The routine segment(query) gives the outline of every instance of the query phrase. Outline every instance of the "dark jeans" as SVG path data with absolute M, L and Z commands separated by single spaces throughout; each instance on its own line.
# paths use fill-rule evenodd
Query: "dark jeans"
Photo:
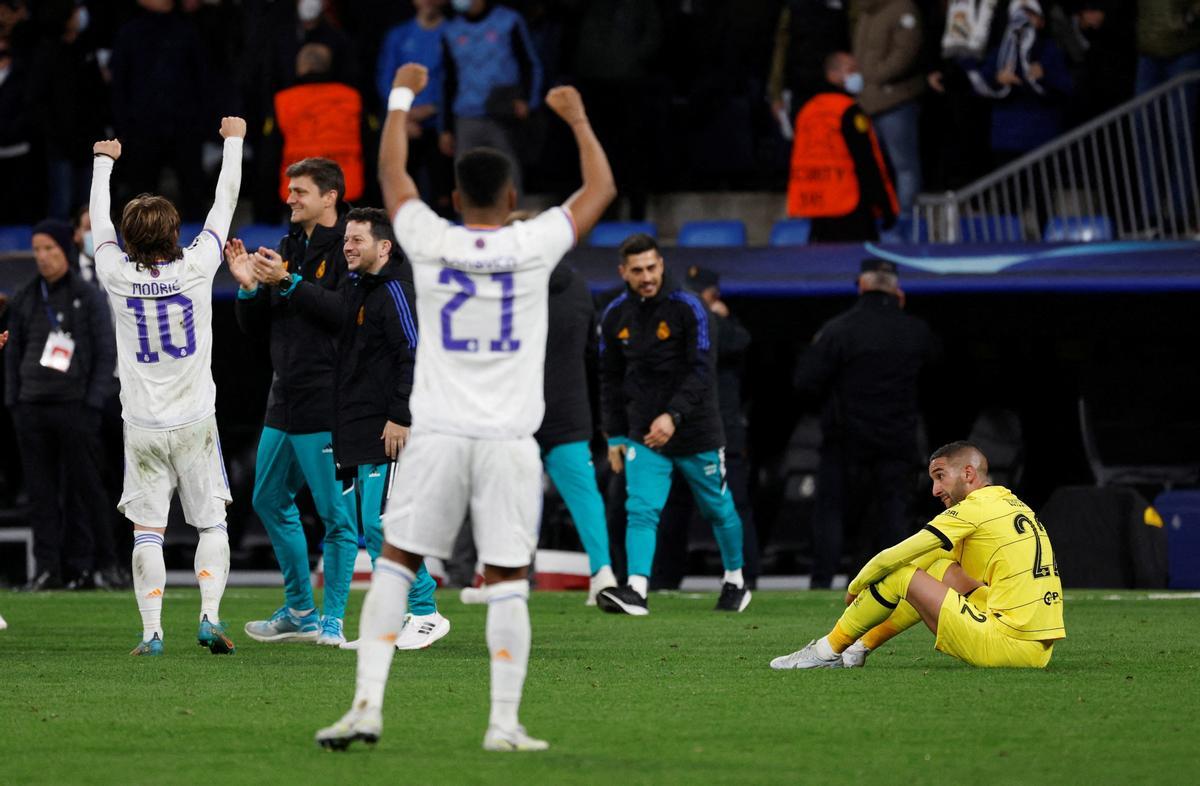
M 106 538 L 108 554 L 113 548 L 106 509 L 109 505 L 101 474 L 102 451 L 98 433 L 101 417 L 78 402 L 25 404 L 17 405 L 13 414 L 23 464 L 25 483 L 31 506 L 29 521 L 34 533 L 34 551 L 38 573 L 47 572 L 67 579 L 98 567 L 109 567 L 96 561 L 96 538 Z
M 654 565 L 650 582 L 652 589 L 678 589 L 687 569 L 689 536 L 695 521 L 697 530 L 711 537 L 711 527 L 699 517 L 690 489 L 677 471 L 673 476 L 670 495 L 661 515 L 658 530 Z M 743 577 L 750 588 L 755 588 L 760 569 L 758 541 L 749 491 L 749 468 L 746 454 L 727 452 L 725 458 L 727 483 L 742 523 L 743 535 Z
M 822 447 L 818 476 L 816 505 L 812 526 L 813 561 L 812 588 L 828 588 L 840 567 L 846 526 L 862 522 L 861 541 L 870 556 L 910 535 L 907 518 L 913 466 L 910 460 L 892 455 L 855 456 L 836 445 Z

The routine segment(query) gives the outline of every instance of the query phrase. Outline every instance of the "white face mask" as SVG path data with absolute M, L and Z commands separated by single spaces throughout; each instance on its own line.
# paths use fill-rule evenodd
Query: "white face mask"
M 844 81 L 844 87 L 849 94 L 853 95 L 858 95 L 863 90 L 864 84 L 864 79 L 861 73 L 856 72 L 846 75 Z
M 473 0 L 451 0 L 451 5 L 454 10 L 460 13 L 465 13 L 469 11 L 472 5 Z
M 90 14 L 86 6 L 79 6 L 78 8 L 76 20 L 76 33 L 79 34 L 83 33 L 88 27 L 90 23 Z
M 5 82 L 11 71 L 11 66 L 0 67 L 0 86 Z
M 297 8 L 298 15 L 301 21 L 306 22 L 310 22 L 315 20 L 321 15 L 323 8 L 323 0 L 299 0 Z
M 82 242 L 83 250 L 84 254 L 90 258 L 94 258 L 95 254 L 93 234 L 90 230 L 83 233 Z

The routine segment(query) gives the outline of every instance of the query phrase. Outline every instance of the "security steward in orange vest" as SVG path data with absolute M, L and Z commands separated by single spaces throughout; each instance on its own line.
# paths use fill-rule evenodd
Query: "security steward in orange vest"
M 853 96 L 862 90 L 863 81 L 854 57 L 847 52 L 834 52 L 825 59 L 826 90 L 814 96 L 802 106 L 795 119 L 795 134 L 788 190 L 788 216 L 812 218 L 811 242 L 859 242 L 878 239 L 878 222 L 888 227 L 894 224 L 898 211 L 898 203 L 881 148 L 868 118 Z
M 282 137 L 282 149 L 279 192 L 281 200 L 287 201 L 290 178 L 285 171 L 290 164 L 308 158 L 325 158 L 336 162 L 344 173 L 346 190 L 342 197 L 343 201 L 354 202 L 362 197 L 364 185 L 364 170 L 361 122 L 363 105 L 361 96 L 354 88 L 331 80 L 332 51 L 324 44 L 310 43 L 302 47 L 297 56 L 297 84 L 275 94 L 274 101 L 274 121 Z

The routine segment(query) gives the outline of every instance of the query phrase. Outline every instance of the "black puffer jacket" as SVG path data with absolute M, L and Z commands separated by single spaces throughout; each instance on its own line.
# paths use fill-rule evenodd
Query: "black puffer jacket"
M 542 424 L 535 436 L 541 448 L 546 451 L 560 444 L 591 440 L 594 424 L 590 399 L 591 381 L 595 372 L 596 345 L 595 310 L 586 282 L 568 265 L 560 263 L 551 275 L 549 283 L 549 330 L 546 350 L 544 391 L 545 413 Z
M 269 337 L 271 359 L 274 373 L 265 418 L 266 426 L 295 434 L 332 431 L 334 415 L 333 384 L 337 337 L 342 315 L 339 298 L 325 301 L 315 310 L 301 310 L 281 293 L 281 288 L 260 286 L 254 295 L 248 298 L 239 293 L 235 309 L 238 323 L 243 332 L 254 337 Z M 340 220 L 334 227 L 316 226 L 310 239 L 306 238 L 301 226 L 293 224 L 288 235 L 281 240 L 278 250 L 291 273 L 300 275 L 304 281 L 330 291 L 336 291 L 348 274 L 343 252 L 344 222 Z

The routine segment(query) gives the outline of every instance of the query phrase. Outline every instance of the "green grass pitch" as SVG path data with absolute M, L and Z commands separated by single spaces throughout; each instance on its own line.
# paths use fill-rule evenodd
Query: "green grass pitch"
M 213 657 L 194 643 L 196 590 L 169 590 L 165 604 L 166 658 L 136 660 L 127 656 L 141 629 L 129 594 L 4 594 L 0 602 L 11 627 L 0 634 L 0 784 L 521 783 L 962 783 L 1192 784 L 1200 772 L 1200 598 L 1153 599 L 1145 593 L 1068 592 L 1066 611 L 1068 634 L 1047 671 L 974 670 L 934 651 L 929 631 L 915 627 L 855 671 L 773 672 L 766 663 L 827 631 L 841 608 L 840 593 L 759 592 L 745 614 L 727 615 L 710 611 L 716 595 L 653 595 L 648 618 L 617 617 L 584 608 L 582 594 L 535 593 L 532 603 L 534 647 L 521 718 L 532 734 L 551 740 L 551 751 L 534 754 L 488 754 L 479 749 L 487 713 L 488 670 L 484 642 L 484 608 L 460 606 L 453 592 L 441 593 L 442 610 L 453 620 L 453 632 L 429 650 L 397 654 L 393 664 L 381 743 L 338 755 L 313 745 L 313 731 L 339 717 L 353 696 L 354 654 L 307 645 L 257 644 L 240 632 L 243 622 L 274 610 L 280 591 L 231 589 L 222 607 L 239 647 L 233 657 Z

